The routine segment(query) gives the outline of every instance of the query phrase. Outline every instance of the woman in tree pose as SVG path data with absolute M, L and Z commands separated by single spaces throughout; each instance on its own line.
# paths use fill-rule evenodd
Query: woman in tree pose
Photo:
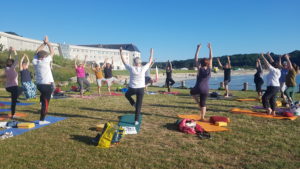
M 40 92 L 40 97 L 41 107 L 40 114 L 41 112 L 40 120 L 39 124 L 41 125 L 50 123 L 51 122 L 45 121 L 46 114 L 47 116 L 50 101 L 52 92 L 53 92 L 53 85 L 54 81 L 51 69 L 51 63 L 53 59 L 54 53 L 52 46 L 49 41 L 47 36 L 46 35 L 43 41 L 44 43 L 36 50 L 36 54 L 34 57 L 32 62 L 34 66 L 37 88 Z M 45 46 L 47 46 L 49 50 L 50 53 L 47 52 L 43 50 Z
M 287 102 L 287 98 L 285 97 L 284 92 L 286 89 L 286 79 L 289 69 L 288 70 L 288 65 L 286 61 L 282 62 L 282 56 L 280 56 L 279 59 L 279 67 L 281 71 L 281 75 L 279 79 L 280 85 L 280 90 L 281 96 L 285 102 Z M 269 58 L 271 62 L 275 62 L 274 61 L 269 52 L 268 51 L 267 55 Z
M 263 75 L 263 71 L 262 66 L 260 60 L 261 59 L 257 59 L 256 64 L 256 72 L 254 76 L 254 82 L 256 86 L 256 90 L 258 94 L 258 98 L 261 99 L 262 95 L 262 85 L 264 84 Z
M 191 89 L 190 93 L 195 100 L 199 107 L 200 113 L 200 117 L 203 122 L 205 120 L 206 108 L 206 101 L 207 97 L 209 94 L 209 80 L 211 76 L 212 63 L 213 57 L 211 44 L 209 43 L 208 42 L 209 54 L 209 58 L 202 58 L 200 61 L 200 66 L 198 60 L 198 55 L 200 51 L 201 45 L 202 44 L 197 45 L 197 48 L 194 59 L 195 59 L 195 64 L 198 70 L 197 80 L 195 85 L 194 88 Z
M 16 105 L 18 101 L 18 97 L 22 94 L 22 88 L 18 87 L 18 74 L 15 69 L 17 67 L 18 63 L 18 58 L 16 50 L 14 48 L 10 47 L 9 54 L 8 58 L 6 62 L 5 74 L 6 78 L 6 85 L 5 83 L 6 91 L 10 93 L 11 93 L 11 117 L 12 119 L 15 117 Z M 15 56 L 15 59 L 13 59 L 12 60 L 11 55 L 13 52 Z
M 223 66 L 218 57 L 217 59 L 220 69 L 223 69 L 224 71 L 224 79 L 225 93 L 225 97 L 229 97 L 229 84 L 231 80 L 231 65 L 230 56 L 227 56 L 227 64 L 226 62 L 225 66 Z
M 153 50 L 151 47 L 149 62 L 144 66 L 142 66 L 142 62 L 140 58 L 138 57 L 134 58 L 133 62 L 134 66 L 131 66 L 127 63 L 122 54 L 122 48 L 121 46 L 120 51 L 121 59 L 126 68 L 130 73 L 130 79 L 129 86 L 128 90 L 125 95 L 131 105 L 135 107 L 135 125 L 139 125 L 139 117 L 141 113 L 141 110 L 144 93 L 145 83 L 145 73 L 149 68 L 152 62 L 153 56 Z M 135 102 L 131 96 L 136 95 L 136 100 Z
M 267 114 L 271 114 L 274 116 L 276 116 L 275 107 L 276 109 L 276 96 L 280 89 L 280 84 L 279 79 L 281 75 L 281 72 L 279 68 L 279 64 L 275 62 L 273 62 L 270 64 L 266 58 L 265 58 L 263 53 L 262 52 L 261 56 L 264 61 L 265 64 L 269 71 L 268 75 L 267 76 L 267 89 L 263 96 L 262 97 L 262 102 L 265 109 L 266 107 Z
M 294 97 L 295 92 L 297 84 L 296 81 L 296 76 L 298 72 L 299 68 L 296 64 L 291 62 L 289 58 L 289 55 L 285 55 L 285 57 L 287 61 L 288 69 L 288 73 L 286 77 L 286 81 L 285 83 L 287 87 L 285 91 L 284 92 L 287 98 L 290 107 L 291 106 L 293 105 Z
M 20 69 L 21 81 L 24 92 L 26 99 L 35 98 L 36 96 L 36 87 L 34 83 L 32 81 L 32 74 L 29 70 L 28 68 L 30 64 L 30 62 L 28 57 L 25 53 L 21 59 L 20 64 Z M 26 57 L 26 63 L 24 60 Z
M 77 82 L 79 86 L 80 90 L 80 95 L 83 96 L 84 90 L 89 91 L 90 84 L 87 79 L 86 76 L 85 70 L 86 60 L 87 56 L 86 55 L 83 63 L 81 62 L 78 64 L 77 65 L 78 55 L 75 60 L 75 67 L 77 79 Z M 84 87 L 85 84 L 85 89 Z
M 111 87 L 115 80 L 116 82 L 116 80 L 113 76 L 112 71 L 114 66 L 113 63 L 113 58 L 110 60 L 112 60 L 111 64 L 109 63 L 107 57 L 104 62 L 104 64 L 102 68 L 104 71 L 104 77 L 107 84 L 107 89 L 108 87 L 109 94 L 111 94 Z
M 98 94 L 101 94 L 101 91 L 102 81 L 104 81 L 104 79 L 102 71 L 102 67 L 96 63 L 92 64 L 92 69 L 94 72 L 96 77 L 96 81 L 98 88 Z
M 170 87 L 174 85 L 175 83 L 175 82 L 172 77 L 172 73 L 173 69 L 172 67 L 172 63 L 168 60 L 168 62 L 166 66 L 166 87 L 168 88 L 168 92 L 172 92 L 171 91 Z

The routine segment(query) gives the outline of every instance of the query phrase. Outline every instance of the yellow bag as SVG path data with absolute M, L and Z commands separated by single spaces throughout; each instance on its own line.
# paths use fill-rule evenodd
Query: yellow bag
M 113 137 L 116 131 L 120 127 L 115 123 L 109 122 L 107 123 L 106 123 L 101 136 L 99 140 L 98 145 L 97 147 L 102 148 L 109 148 L 111 144 Z

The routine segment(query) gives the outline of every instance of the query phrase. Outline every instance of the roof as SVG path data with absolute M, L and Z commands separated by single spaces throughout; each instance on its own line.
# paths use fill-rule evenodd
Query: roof
M 121 46 L 124 50 L 132 51 L 135 51 L 140 52 L 139 50 L 135 45 L 131 44 L 94 44 L 90 45 L 77 45 L 80 46 L 93 47 L 100 48 L 115 49 L 120 49 Z

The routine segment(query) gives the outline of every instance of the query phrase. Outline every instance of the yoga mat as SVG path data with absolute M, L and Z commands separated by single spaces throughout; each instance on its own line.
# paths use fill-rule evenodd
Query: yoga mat
M 34 103 L 27 103 L 21 102 L 23 103 L 17 103 L 17 105 L 22 106 L 26 106 L 36 104 Z M 0 104 L 9 105 L 11 105 L 11 102 L 1 101 L 0 100 Z
M 120 126 L 124 126 L 135 127 L 137 132 L 139 132 L 141 124 L 142 119 L 142 115 L 139 116 L 139 124 L 137 125 L 135 125 L 135 114 L 129 114 L 127 115 L 119 116 L 119 121 L 118 125 Z
M 258 101 L 258 99 L 252 98 L 249 98 L 245 99 L 236 99 L 236 100 L 241 102 L 246 101 Z
M 0 114 L 0 120 L 5 120 L 9 118 L 11 118 L 11 114 Z M 16 112 L 15 115 L 17 117 L 27 117 L 28 115 L 24 113 L 20 113 Z
M 297 119 L 297 116 L 290 117 L 278 116 L 269 115 L 264 112 L 256 112 L 251 110 L 243 109 L 239 109 L 235 108 L 230 110 L 232 113 L 241 114 L 245 114 L 250 116 L 261 117 L 265 118 L 280 119 L 284 119 L 293 120 Z
M 11 109 L 0 109 L 0 112 L 4 112 L 11 111 Z
M 279 108 L 281 107 L 277 108 L 274 110 L 281 113 L 285 112 L 289 112 L 291 110 L 288 108 Z M 266 109 L 262 106 L 254 106 L 251 108 L 258 109 Z
M 67 119 L 64 117 L 48 116 L 46 116 L 45 120 L 51 122 L 51 123 L 43 125 L 39 125 L 38 122 L 40 121 L 34 121 L 35 125 L 35 127 L 34 128 L 26 129 L 16 128 L 12 128 L 4 130 L 2 130 L 0 131 L 0 135 L 5 133 L 6 132 L 13 132 L 13 136 L 20 135 L 26 132 L 36 129 L 52 124 L 62 120 Z
M 205 131 L 210 132 L 218 132 L 227 131 L 230 129 L 223 127 L 217 126 L 213 124 L 208 122 L 202 122 L 197 120 L 200 120 L 200 116 L 195 114 L 192 115 L 176 115 L 180 118 L 184 118 L 183 119 L 185 118 L 194 120 L 198 121 L 196 123 L 200 125 Z

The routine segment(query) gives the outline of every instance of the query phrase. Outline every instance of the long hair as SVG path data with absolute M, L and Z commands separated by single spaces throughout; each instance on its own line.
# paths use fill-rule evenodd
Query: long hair
M 14 59 L 7 59 L 6 63 L 6 67 L 11 67 L 14 63 Z
M 209 66 L 209 61 L 210 63 L 209 59 L 205 58 L 204 58 L 200 60 L 200 65 L 201 67 L 208 66 Z

